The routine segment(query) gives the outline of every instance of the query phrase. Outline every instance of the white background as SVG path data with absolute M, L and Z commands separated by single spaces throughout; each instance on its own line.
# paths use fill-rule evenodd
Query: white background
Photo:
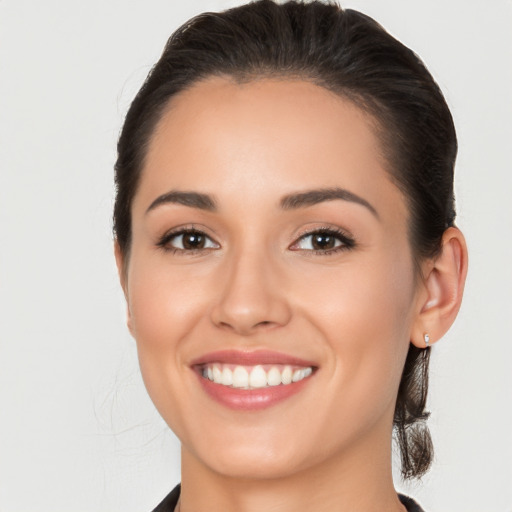
M 0 512 L 114 512 L 149 511 L 179 480 L 178 443 L 149 403 L 139 375 L 134 344 L 125 327 L 123 297 L 119 290 L 112 252 L 111 217 L 116 138 L 129 103 L 172 31 L 195 13 L 234 6 L 237 1 L 119 1 L 0 0 Z M 429 512 L 512 512 L 512 174 L 510 152 L 512 141 L 512 2 L 508 0 L 346 0 L 345 6 L 357 8 L 378 19 L 388 30 L 420 54 L 441 85 L 455 118 L 460 144 L 456 183 L 460 227 L 466 232 L 470 251 L 470 269 L 465 300 L 459 318 L 449 334 L 434 349 L 431 375 L 430 422 L 436 449 L 436 464 L 422 483 L 407 488 L 397 480 L 397 487 L 415 496 Z

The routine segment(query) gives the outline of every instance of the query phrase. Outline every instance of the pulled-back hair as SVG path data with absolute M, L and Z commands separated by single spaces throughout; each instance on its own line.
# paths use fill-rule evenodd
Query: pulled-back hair
M 114 233 L 121 250 L 128 260 L 131 241 L 131 207 L 139 182 L 149 142 L 166 106 L 173 96 L 201 80 L 214 76 L 225 76 L 239 83 L 269 77 L 302 79 L 312 82 L 348 99 L 372 116 L 376 123 L 389 175 L 405 196 L 409 209 L 409 239 L 415 262 L 439 254 L 443 232 L 454 223 L 453 172 L 457 148 L 456 135 L 451 115 L 440 89 L 417 55 L 390 35 L 376 21 L 361 13 L 318 1 L 305 3 L 294 1 L 278 4 L 271 0 L 261 0 L 219 13 L 204 13 L 187 22 L 170 37 L 160 59 L 151 71 L 130 107 L 119 140 L 115 176 L 117 191 L 114 210 Z M 433 455 L 431 438 L 425 422 L 430 348 L 420 349 L 411 343 L 403 371 L 394 414 L 394 428 L 400 449 L 403 478 L 420 477 L 429 469 Z

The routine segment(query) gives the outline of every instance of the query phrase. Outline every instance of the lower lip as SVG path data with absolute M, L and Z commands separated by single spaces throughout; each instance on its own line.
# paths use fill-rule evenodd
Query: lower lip
M 236 410 L 248 411 L 261 410 L 277 404 L 289 398 L 302 390 L 307 384 L 311 378 L 311 376 L 297 382 L 286 385 L 281 385 L 247 390 L 230 387 L 215 383 L 207 379 L 196 373 L 203 388 L 210 397 L 223 405 Z

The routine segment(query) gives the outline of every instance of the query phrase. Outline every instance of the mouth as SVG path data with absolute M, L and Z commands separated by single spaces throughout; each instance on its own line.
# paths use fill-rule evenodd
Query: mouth
M 234 365 L 222 363 L 204 364 L 199 370 L 203 378 L 220 385 L 240 389 L 259 389 L 277 386 L 286 386 L 303 380 L 313 374 L 313 367 L 309 366 L 305 367 L 293 367 L 289 365 L 260 365 L 250 366 Z
M 311 362 L 275 352 L 267 351 L 244 352 L 231 350 L 217 352 L 206 355 L 193 362 L 191 366 L 198 377 L 203 390 L 213 399 L 230 408 L 240 410 L 254 410 L 266 408 L 294 395 L 300 391 L 306 386 L 319 368 Z

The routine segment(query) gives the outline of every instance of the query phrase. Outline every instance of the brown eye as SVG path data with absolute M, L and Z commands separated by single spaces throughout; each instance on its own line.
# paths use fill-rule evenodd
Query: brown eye
M 163 247 L 167 247 L 174 250 L 183 251 L 191 251 L 207 249 L 215 249 L 220 247 L 209 237 L 201 231 L 189 230 L 187 231 L 183 231 L 166 236 L 162 239 L 159 245 Z
M 333 249 L 335 246 L 336 240 L 334 236 L 330 234 L 326 233 L 317 233 L 312 235 L 312 239 L 311 242 L 313 249 L 318 250 L 324 250 Z
M 202 249 L 205 245 L 206 237 L 200 233 L 196 232 L 192 232 L 190 233 L 186 233 L 182 235 L 182 242 L 183 248 L 189 250 L 198 249 Z
M 290 248 L 294 250 L 308 251 L 312 253 L 324 254 L 335 253 L 340 250 L 349 249 L 355 246 L 354 240 L 341 232 L 326 229 L 326 230 L 321 229 L 304 235 Z

